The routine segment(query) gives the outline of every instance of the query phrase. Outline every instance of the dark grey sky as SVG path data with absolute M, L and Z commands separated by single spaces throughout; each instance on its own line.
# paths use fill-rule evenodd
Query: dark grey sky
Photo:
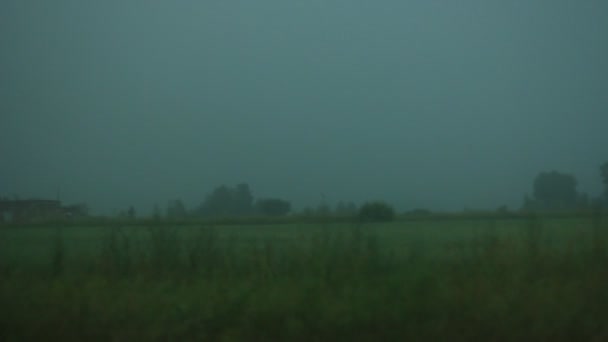
M 214 186 L 248 181 L 257 197 L 278 196 L 291 199 L 297 207 L 319 203 L 323 192 L 329 201 L 385 199 L 404 209 L 421 206 L 442 209 L 493 208 L 503 204 L 518 206 L 537 172 L 552 169 L 576 174 L 582 190 L 595 195 L 600 192 L 598 165 L 608 158 L 608 2 L 604 0 L 415 1 L 311 0 L 100 1 L 64 0 L 47 1 L 3 0 L 0 4 L 0 195 L 54 198 L 58 189 L 64 202 L 88 202 L 96 213 L 111 213 L 132 204 L 144 212 L 173 198 L 182 198 L 191 206 L 199 203 Z

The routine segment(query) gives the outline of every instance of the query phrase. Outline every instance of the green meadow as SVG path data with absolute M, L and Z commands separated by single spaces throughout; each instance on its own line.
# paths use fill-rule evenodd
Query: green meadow
M 0 340 L 107 340 L 302 341 L 455 340 L 608 340 L 608 260 L 605 249 L 608 221 L 598 214 L 578 217 L 540 217 L 401 220 L 384 223 L 340 222 L 231 224 L 152 222 L 108 222 L 101 224 L 54 224 L 0 227 Z

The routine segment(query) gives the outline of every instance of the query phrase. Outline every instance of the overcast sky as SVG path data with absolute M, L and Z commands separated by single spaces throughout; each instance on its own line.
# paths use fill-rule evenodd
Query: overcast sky
M 385 199 L 402 211 L 420 206 L 434 209 L 495 208 L 503 204 L 518 208 L 538 171 L 558 170 L 576 175 L 580 190 L 596 195 L 602 192 L 598 168 L 608 157 L 608 0 L 476 0 L 376 0 L 255 0 L 153 1 L 1 0 L 0 9 L 0 195 L 54 199 L 58 194 L 64 203 L 87 202 L 95 213 L 111 214 L 132 204 L 142 213 L 179 197 L 190 207 L 199 204 L 216 185 L 249 182 L 255 197 L 281 197 L 291 200 L 296 207 L 319 204 L 323 193 L 328 201 Z

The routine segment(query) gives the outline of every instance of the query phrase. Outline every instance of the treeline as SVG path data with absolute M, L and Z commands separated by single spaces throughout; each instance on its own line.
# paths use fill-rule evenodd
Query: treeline
M 465 210 L 461 212 L 443 213 L 433 212 L 426 208 L 418 208 L 397 214 L 391 204 L 382 201 L 366 202 L 359 206 L 352 201 L 341 201 L 332 205 L 323 200 L 318 206 L 308 206 L 298 211 L 293 210 L 291 201 L 277 197 L 263 198 L 255 198 L 249 185 L 245 182 L 234 186 L 220 185 L 213 189 L 200 204 L 189 209 L 181 199 L 170 200 L 163 209 L 158 205 L 154 206 L 152 215 L 138 216 L 134 206 L 130 206 L 113 217 L 107 217 L 102 219 L 137 220 L 197 221 L 246 223 L 253 222 L 263 223 L 274 222 L 336 222 L 356 219 L 362 221 L 390 221 L 397 217 L 408 219 L 475 218 L 492 217 L 511 217 L 515 218 L 535 214 L 551 215 L 558 214 L 571 215 L 586 214 L 608 207 L 608 161 L 598 167 L 603 186 L 602 194 L 594 197 L 578 190 L 578 183 L 574 175 L 555 171 L 540 172 L 533 180 L 531 194 L 526 194 L 520 207 L 513 210 L 504 205 L 492 210 Z M 88 215 L 88 207 L 83 204 L 82 214 L 77 216 L 80 220 Z M 92 220 L 100 220 L 100 217 L 88 217 Z M 4 216 L 0 215 L 0 223 Z
M 278 217 L 287 215 L 293 210 L 290 202 L 286 200 L 278 198 L 265 198 L 255 199 L 248 183 L 242 183 L 232 187 L 224 185 L 216 187 L 204 200 L 200 205 L 189 210 L 181 199 L 169 201 L 164 215 L 158 206 L 154 206 L 153 217 L 157 219 L 165 218 L 169 219 L 202 218 L 246 218 L 262 216 Z
M 195 219 L 208 219 L 225 221 L 230 219 L 240 221 L 244 219 L 252 221 L 256 218 L 270 217 L 274 218 L 285 217 L 298 218 L 305 221 L 317 218 L 349 218 L 360 217 L 364 219 L 380 221 L 392 219 L 395 215 L 394 210 L 389 204 L 379 201 L 367 203 L 359 207 L 353 202 L 340 201 L 334 207 L 324 202 L 315 207 L 306 207 L 300 211 L 293 211 L 291 203 L 287 200 L 279 198 L 265 198 L 255 199 L 248 183 L 242 183 L 232 187 L 224 185 L 216 187 L 205 199 L 200 205 L 188 210 L 182 200 L 172 200 L 168 202 L 164 218 L 172 220 Z M 153 217 L 157 219 L 162 219 L 163 215 L 159 207 L 155 205 Z
M 533 182 L 532 197 L 526 193 L 521 210 L 525 212 L 543 212 L 586 211 L 604 207 L 608 207 L 608 161 L 600 166 L 599 173 L 604 187 L 603 192 L 600 196 L 593 197 L 584 192 L 577 190 L 578 182 L 573 174 L 562 173 L 557 171 L 543 172 L 539 173 L 535 178 Z

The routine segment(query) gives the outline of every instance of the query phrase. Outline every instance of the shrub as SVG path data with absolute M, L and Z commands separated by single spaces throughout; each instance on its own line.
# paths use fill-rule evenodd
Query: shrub
M 376 201 L 374 202 L 368 202 L 361 206 L 359 210 L 359 218 L 363 221 L 373 221 L 377 222 L 384 221 L 392 221 L 395 216 L 394 208 L 385 202 L 381 201 Z

